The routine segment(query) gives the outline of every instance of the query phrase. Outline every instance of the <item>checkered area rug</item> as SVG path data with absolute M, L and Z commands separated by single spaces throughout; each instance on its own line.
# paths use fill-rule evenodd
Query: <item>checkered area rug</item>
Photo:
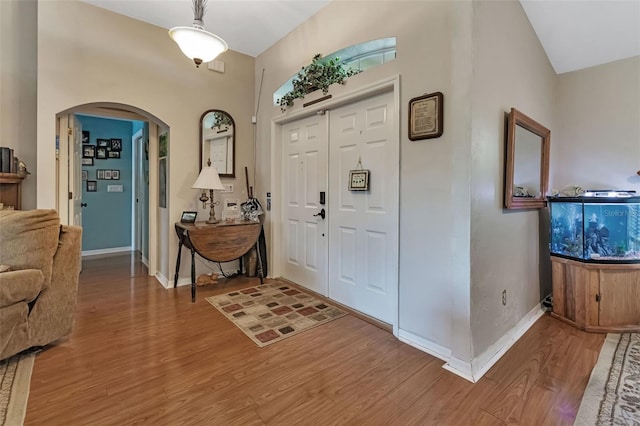
M 206 298 L 207 301 L 230 320 L 260 347 L 266 346 L 314 327 L 328 322 L 346 315 L 346 312 L 310 295 L 282 282 L 276 281 L 262 285 L 251 287 L 221 295 Z

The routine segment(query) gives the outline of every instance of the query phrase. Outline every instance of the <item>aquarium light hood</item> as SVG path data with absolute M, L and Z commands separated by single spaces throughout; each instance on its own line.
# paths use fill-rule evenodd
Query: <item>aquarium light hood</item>
M 620 197 L 631 197 L 636 195 L 636 190 L 627 190 L 623 191 L 617 190 L 587 190 L 580 196 L 585 197 L 609 197 L 613 198 Z

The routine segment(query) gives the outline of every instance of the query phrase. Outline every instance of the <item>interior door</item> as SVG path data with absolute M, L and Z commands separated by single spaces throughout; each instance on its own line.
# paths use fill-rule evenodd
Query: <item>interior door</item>
M 284 258 L 283 277 L 299 284 L 322 295 L 327 295 L 327 236 L 326 219 L 319 214 L 328 206 L 320 204 L 320 192 L 327 192 L 327 167 L 328 163 L 327 118 L 323 115 L 316 115 L 286 124 L 282 127 L 283 167 L 283 200 L 284 222 L 283 226 Z
M 399 140 L 396 124 L 393 92 L 389 92 L 335 109 L 330 111 L 330 149 L 329 210 L 330 223 L 329 238 L 331 246 L 329 262 L 329 297 L 337 301 L 386 323 L 393 324 L 397 310 L 398 261 L 399 195 Z M 370 170 L 369 189 L 365 191 L 349 191 L 349 171 L 361 168 Z
M 70 224 L 82 227 L 82 191 L 83 187 L 82 172 L 82 127 L 79 119 L 74 115 L 69 115 L 68 120 L 68 140 L 69 154 L 68 179 L 70 191 L 69 208 L 69 220 Z
M 133 233 L 134 251 L 142 251 L 142 200 L 143 195 L 142 186 L 143 179 L 142 170 L 143 147 L 142 136 L 138 136 L 133 138 L 133 166 L 134 204 Z

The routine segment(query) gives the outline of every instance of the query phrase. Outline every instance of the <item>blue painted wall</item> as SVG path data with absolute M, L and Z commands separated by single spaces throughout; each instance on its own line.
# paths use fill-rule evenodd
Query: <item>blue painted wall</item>
M 128 121 L 77 115 L 84 131 L 90 131 L 90 144 L 96 146 L 98 138 L 105 139 L 117 138 L 122 140 L 121 159 L 94 159 L 94 166 L 82 166 L 88 173 L 88 180 L 97 182 L 97 192 L 86 192 L 86 182 L 83 186 L 83 200 L 87 205 L 83 210 L 83 239 L 82 243 L 83 251 L 104 249 L 131 246 L 132 194 L 132 153 L 131 140 L 133 132 L 132 122 Z M 98 169 L 120 170 L 120 180 L 97 180 L 96 174 Z M 107 192 L 107 185 L 122 185 L 123 192 Z
M 145 127 L 145 122 L 141 121 L 133 121 L 132 134 L 134 134 Z

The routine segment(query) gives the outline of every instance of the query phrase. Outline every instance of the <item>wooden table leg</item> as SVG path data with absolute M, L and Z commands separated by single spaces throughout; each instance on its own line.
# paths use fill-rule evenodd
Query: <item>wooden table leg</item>
M 264 277 L 264 272 L 262 264 L 262 259 L 260 250 L 259 245 L 260 244 L 256 243 L 255 248 L 256 252 L 257 264 L 257 271 L 260 279 L 260 283 L 262 286 Z
M 195 250 L 191 248 L 191 291 L 192 303 L 195 303 L 196 290 L 195 263 Z
M 179 242 L 179 246 L 176 264 L 176 268 L 174 278 L 174 288 L 178 287 L 177 286 L 178 278 L 180 269 L 181 257 L 181 250 L 183 245 L 181 239 Z

